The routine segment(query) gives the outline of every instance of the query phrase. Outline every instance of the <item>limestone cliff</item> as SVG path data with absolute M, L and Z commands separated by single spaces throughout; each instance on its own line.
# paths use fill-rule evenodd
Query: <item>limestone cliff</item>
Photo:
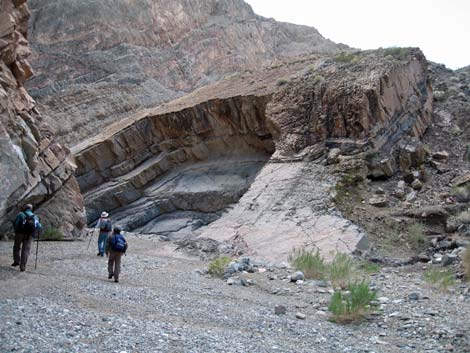
M 28 202 L 41 207 L 36 211 L 41 217 L 45 227 L 57 227 L 66 235 L 78 236 L 85 224 L 83 202 L 74 173 L 75 166 L 71 159 L 69 150 L 61 146 L 54 138 L 53 134 L 36 108 L 34 100 L 30 97 L 23 85 L 33 74 L 27 58 L 31 53 L 28 43 L 28 19 L 30 14 L 25 0 L 0 0 L 0 7 L 0 175 L 0 230 L 3 234 L 11 230 L 11 220 L 15 217 L 19 207 Z
M 306 53 L 335 53 L 345 48 L 324 38 L 313 28 L 278 22 L 255 15 L 250 6 L 241 0 L 95 0 L 91 1 L 73 0 L 31 0 L 30 4 L 33 14 L 30 27 L 34 53 L 32 62 L 37 75 L 27 84 L 33 96 L 40 103 L 59 139 L 70 146 L 99 132 L 100 128 L 144 107 L 153 107 L 160 103 L 188 93 L 197 88 L 211 83 L 229 74 L 247 69 L 254 69 Z

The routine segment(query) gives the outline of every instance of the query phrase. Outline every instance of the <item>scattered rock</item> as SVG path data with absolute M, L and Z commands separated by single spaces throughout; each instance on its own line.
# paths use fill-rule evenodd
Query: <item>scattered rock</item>
M 275 314 L 278 315 L 285 315 L 287 311 L 286 307 L 282 305 L 276 305 L 275 308 Z
M 290 281 L 292 282 L 303 281 L 305 278 L 303 272 L 299 271 L 296 272 L 290 276 Z
M 458 260 L 458 256 L 455 254 L 446 254 L 442 256 L 441 263 L 443 267 L 449 266 L 457 262 Z
M 297 319 L 304 320 L 306 319 L 306 315 L 300 312 L 297 312 L 295 315 Z
M 382 207 L 386 207 L 388 203 L 387 198 L 384 196 L 376 196 L 378 197 L 373 197 L 369 199 L 369 204 L 372 206 L 382 208 Z
M 447 163 L 449 157 L 449 153 L 445 151 L 440 151 L 438 152 L 434 152 L 432 156 L 433 159 L 439 161 L 444 162 L 442 163 Z
M 423 184 L 419 179 L 415 179 L 412 183 L 411 186 L 414 190 L 418 190 L 417 191 L 422 189 L 423 185 Z

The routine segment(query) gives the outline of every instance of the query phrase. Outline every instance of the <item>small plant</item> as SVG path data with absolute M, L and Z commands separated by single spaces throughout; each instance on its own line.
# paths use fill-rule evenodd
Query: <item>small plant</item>
M 367 282 L 363 281 L 359 283 L 349 284 L 347 292 L 336 291 L 332 297 L 328 309 L 332 314 L 331 321 L 339 323 L 351 323 L 360 320 L 372 310 L 373 304 L 377 296 L 376 292 L 371 290 Z
M 469 211 L 465 211 L 461 213 L 455 218 L 458 224 L 470 224 L 470 213 Z
M 380 267 L 378 264 L 367 261 L 362 261 L 358 264 L 358 268 L 363 272 L 366 274 L 372 274 L 380 272 Z
M 313 250 L 308 250 L 304 248 L 294 249 L 289 256 L 288 261 L 298 270 L 304 273 L 305 278 L 310 279 L 320 279 L 324 278 L 327 268 L 327 267 L 322 256 L 320 255 L 318 249 L 315 253 Z
M 51 227 L 52 228 L 47 228 L 39 237 L 40 240 L 47 240 L 58 241 L 63 240 L 64 237 L 62 231 L 57 228 Z
M 407 229 L 408 240 L 411 247 L 414 251 L 418 253 L 424 250 L 427 244 L 427 242 L 426 238 L 424 234 L 424 228 L 422 224 L 420 223 L 414 223 L 410 225 L 409 225 Z
M 348 255 L 341 253 L 337 253 L 333 260 L 328 267 L 328 274 L 334 288 L 338 288 L 345 289 L 349 283 L 353 282 L 357 277 L 358 273 L 354 263 L 352 259 Z
M 463 255 L 462 261 L 462 265 L 464 273 L 464 278 L 466 281 L 470 281 L 470 248 L 466 248 Z
M 285 79 L 280 78 L 282 79 L 277 80 L 276 85 L 278 86 L 282 86 L 288 83 L 289 82 Z
M 396 47 L 392 47 L 384 49 L 384 56 L 391 56 L 395 58 L 395 59 L 402 60 L 406 59 L 408 54 L 408 50 L 406 48 Z
M 227 266 L 232 260 L 230 257 L 226 256 L 220 256 L 209 264 L 208 271 L 208 273 L 218 277 L 222 277 Z
M 433 267 L 429 269 L 424 273 L 424 280 L 428 283 L 444 291 L 447 291 L 449 287 L 455 285 L 455 277 L 453 273 L 450 269 L 445 269 Z
M 356 63 L 359 61 L 359 57 L 356 55 L 352 53 L 347 53 L 343 52 L 335 56 L 335 61 L 339 63 Z

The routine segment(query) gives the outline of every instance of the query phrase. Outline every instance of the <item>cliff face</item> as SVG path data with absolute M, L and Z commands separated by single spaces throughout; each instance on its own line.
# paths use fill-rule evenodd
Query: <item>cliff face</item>
M 67 235 L 79 235 L 85 224 L 83 202 L 77 182 L 73 175 L 75 166 L 71 160 L 69 151 L 56 142 L 51 131 L 36 108 L 35 103 L 22 85 L 33 74 L 27 58 L 30 54 L 27 37 L 29 11 L 25 1 L 17 0 L 1 0 L 0 5 L 0 163 L 0 183 L 1 187 L 0 200 L 0 230 L 3 234 L 11 229 L 11 221 L 22 206 L 28 202 L 38 205 L 47 205 L 36 210 L 41 217 L 45 227 L 55 227 L 60 229 Z
M 82 139 L 94 135 L 104 126 L 143 107 L 151 107 L 218 80 L 225 75 L 245 69 L 256 69 L 279 60 L 307 53 L 335 53 L 346 47 L 325 39 L 313 28 L 281 23 L 255 15 L 250 6 L 241 0 L 131 0 L 105 0 L 84 2 L 80 0 L 32 0 L 30 4 L 33 14 L 30 27 L 34 53 L 32 63 L 37 74 L 27 85 L 50 119 L 48 121 L 58 134 L 60 140 L 72 146 Z
M 344 154 L 357 154 L 372 149 L 383 155 L 391 155 L 398 142 L 421 136 L 429 123 L 431 111 L 432 96 L 427 76 L 427 64 L 420 50 L 408 49 L 395 58 L 382 51 L 354 53 L 352 62 L 341 62 L 340 57 L 316 56 L 300 58 L 257 72 L 240 74 L 198 90 L 189 95 L 147 112 L 113 124 L 101 134 L 73 148 L 78 162 L 77 177 L 85 196 L 89 222 L 95 220 L 103 208 L 110 210 L 113 218 L 129 230 L 162 235 L 174 239 L 193 234 L 195 228 L 200 236 L 235 243 L 247 252 L 277 260 L 284 259 L 293 246 L 317 246 L 325 255 L 332 251 L 350 251 L 367 245 L 363 231 L 342 218 L 329 204 L 329 193 L 337 178 L 318 159 L 332 148 L 339 148 Z M 230 204 L 234 204 L 228 213 L 220 213 Z

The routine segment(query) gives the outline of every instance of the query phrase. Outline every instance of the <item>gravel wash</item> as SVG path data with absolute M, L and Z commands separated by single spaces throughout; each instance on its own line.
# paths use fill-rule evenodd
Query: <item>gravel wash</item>
M 381 309 L 359 324 L 340 325 L 329 322 L 327 308 L 332 288 L 321 281 L 306 281 L 300 284 L 288 282 L 286 269 L 272 269 L 262 273 L 242 274 L 246 279 L 252 279 L 256 284 L 252 286 L 228 285 L 222 280 L 203 274 L 208 264 L 174 251 L 172 244 L 136 237 L 129 237 L 129 252 L 122 260 L 123 266 L 119 284 L 107 279 L 107 259 L 95 255 L 95 242 L 87 252 L 87 242 L 41 242 L 38 269 L 34 270 L 34 247 L 26 272 L 10 267 L 13 243 L 0 241 L 0 352 L 115 352 L 119 353 L 168 352 L 439 352 L 470 352 L 470 293 L 468 284 L 457 283 L 451 292 L 445 293 L 427 286 L 422 278 L 423 265 L 399 268 L 383 268 L 378 274 L 371 276 L 371 285 L 379 290 Z M 284 305 L 287 311 L 285 315 L 275 315 L 275 305 Z

